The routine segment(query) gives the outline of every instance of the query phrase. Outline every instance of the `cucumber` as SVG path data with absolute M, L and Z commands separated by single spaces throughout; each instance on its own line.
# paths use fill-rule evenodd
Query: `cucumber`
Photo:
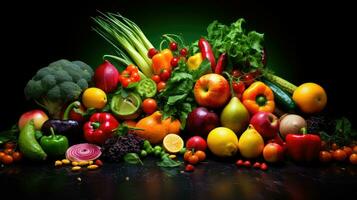
M 295 110 L 296 106 L 295 102 L 293 100 L 289 94 L 288 94 L 276 85 L 268 80 L 265 79 L 261 80 L 269 87 L 270 87 L 274 94 L 275 102 L 280 105 L 281 105 L 283 109 L 289 112 L 291 112 Z
M 277 86 L 281 89 L 291 94 L 296 90 L 297 86 L 296 86 L 288 81 L 278 76 L 268 73 L 263 76 L 269 81 Z

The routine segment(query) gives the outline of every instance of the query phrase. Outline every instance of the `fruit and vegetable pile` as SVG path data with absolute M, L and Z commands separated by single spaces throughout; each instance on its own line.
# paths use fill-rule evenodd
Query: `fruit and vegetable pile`
M 53 162 L 56 167 L 68 165 L 75 171 L 99 169 L 106 162 L 144 165 L 147 157 L 156 158 L 158 167 L 180 167 L 186 171 L 192 171 L 209 157 L 231 158 L 237 166 L 266 170 L 270 164 L 292 161 L 296 163 L 313 163 L 342 162 L 357 165 L 357 135 L 347 118 L 331 118 L 322 113 L 327 104 L 326 90 L 316 83 L 309 82 L 297 86 L 274 74 L 267 66 L 267 54 L 263 45 L 264 35 L 255 31 L 247 31 L 244 27 L 245 19 L 239 19 L 230 25 L 226 25 L 214 20 L 208 27 L 206 35 L 189 44 L 185 43 L 182 35 L 170 34 L 162 34 L 162 41 L 158 47 L 154 47 L 139 27 L 133 22 L 119 14 L 102 13 L 93 19 L 93 30 L 114 47 L 115 54 L 103 55 L 102 64 L 93 68 L 81 61 L 57 60 L 38 70 L 24 88 L 24 94 L 29 101 L 34 101 L 40 106 L 22 114 L 15 125 L 9 130 L 2 132 L 0 136 L 1 149 L 0 162 L 5 165 L 25 159 L 40 163 L 46 161 Z

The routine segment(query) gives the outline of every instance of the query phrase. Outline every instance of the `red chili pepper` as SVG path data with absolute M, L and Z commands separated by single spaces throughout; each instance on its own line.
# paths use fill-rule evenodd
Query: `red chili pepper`
M 109 113 L 95 113 L 90 117 L 89 121 L 85 123 L 83 127 L 84 135 L 85 138 L 88 142 L 98 144 L 103 144 L 107 138 L 111 137 L 113 133 L 119 125 L 119 123 L 113 115 Z
M 216 64 L 215 58 L 211 47 L 207 40 L 206 40 L 203 38 L 201 38 L 198 43 L 199 48 L 202 55 L 203 59 L 208 59 L 210 61 L 211 65 L 212 72 L 215 72 Z
M 121 72 L 121 74 L 119 78 L 120 82 L 124 88 L 128 87 L 129 84 L 132 83 L 140 81 L 140 77 L 139 72 L 137 67 L 133 65 L 128 65 L 126 69 Z
M 219 58 L 217 62 L 217 64 L 214 72 L 217 74 L 221 74 L 222 73 L 224 68 L 225 68 L 227 59 L 227 55 L 226 53 L 222 53 Z
M 306 134 L 306 128 L 302 128 L 303 134 L 288 134 L 286 137 L 286 143 L 288 154 L 294 161 L 301 162 L 307 161 L 308 162 L 318 158 L 319 156 L 320 149 L 321 145 L 321 140 L 319 136 L 318 135 L 310 134 Z

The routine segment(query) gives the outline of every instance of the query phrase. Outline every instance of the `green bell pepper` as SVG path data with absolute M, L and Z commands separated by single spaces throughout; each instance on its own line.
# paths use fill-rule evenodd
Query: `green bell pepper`
M 66 136 L 60 135 L 55 135 L 53 128 L 51 126 L 50 131 L 51 129 L 51 135 L 41 137 L 40 144 L 43 149 L 48 155 L 52 157 L 56 157 L 63 156 L 68 148 L 69 146 L 68 140 Z

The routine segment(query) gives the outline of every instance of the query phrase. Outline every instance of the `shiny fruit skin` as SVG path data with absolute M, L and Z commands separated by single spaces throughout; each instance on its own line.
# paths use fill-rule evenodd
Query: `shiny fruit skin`
M 238 139 L 235 133 L 230 129 L 223 127 L 219 127 L 214 129 L 208 134 L 207 141 L 208 147 L 214 155 L 221 157 L 227 157 L 235 155 L 238 151 Z
M 194 149 L 195 151 L 199 150 L 204 151 L 207 149 L 207 145 L 206 140 L 205 141 L 202 137 L 198 136 L 194 136 L 190 138 L 189 138 L 186 143 L 186 148 L 189 149 Z
M 331 161 L 332 160 L 332 156 L 330 152 L 326 151 L 320 151 L 319 158 L 320 162 L 322 162 L 326 163 Z
M 272 163 L 278 162 L 283 160 L 284 152 L 283 147 L 280 145 L 276 143 L 270 143 L 266 145 L 265 146 L 263 150 L 263 156 L 266 161 Z
M 153 113 L 157 110 L 157 104 L 156 100 L 151 98 L 149 98 L 145 99 L 142 103 L 142 108 L 145 113 L 149 115 Z
M 212 72 L 211 74 L 207 74 L 200 77 L 196 82 L 194 88 L 194 94 L 196 102 L 201 106 L 212 108 L 217 108 L 221 107 L 226 104 L 226 103 L 231 95 L 230 93 L 230 89 L 228 81 L 222 76 L 218 74 L 214 74 Z
M 356 165 L 357 165 L 357 154 L 355 153 L 351 154 L 349 157 L 349 161 L 350 159 L 351 164 Z
M 323 110 L 327 103 L 327 96 L 325 90 L 319 85 L 315 83 L 305 83 L 301 85 L 300 85 L 294 92 L 292 97 L 294 101 L 298 106 L 302 112 L 309 114 L 317 113 Z
M 37 110 L 33 110 L 23 113 L 20 117 L 18 123 L 19 129 L 22 130 L 26 123 L 32 119 L 34 120 L 35 130 L 41 130 L 41 128 L 44 122 L 48 120 L 49 118 L 48 116 L 44 111 L 36 109 Z
M 84 91 L 82 97 L 82 101 L 85 107 L 88 108 L 89 108 L 103 109 L 107 102 L 107 98 L 106 93 L 102 90 L 98 88 L 92 87 L 93 88 L 89 88 Z
M 340 149 L 336 149 L 338 150 L 335 150 L 332 154 L 334 160 L 342 162 L 343 161 L 347 158 L 347 156 L 346 152 Z

